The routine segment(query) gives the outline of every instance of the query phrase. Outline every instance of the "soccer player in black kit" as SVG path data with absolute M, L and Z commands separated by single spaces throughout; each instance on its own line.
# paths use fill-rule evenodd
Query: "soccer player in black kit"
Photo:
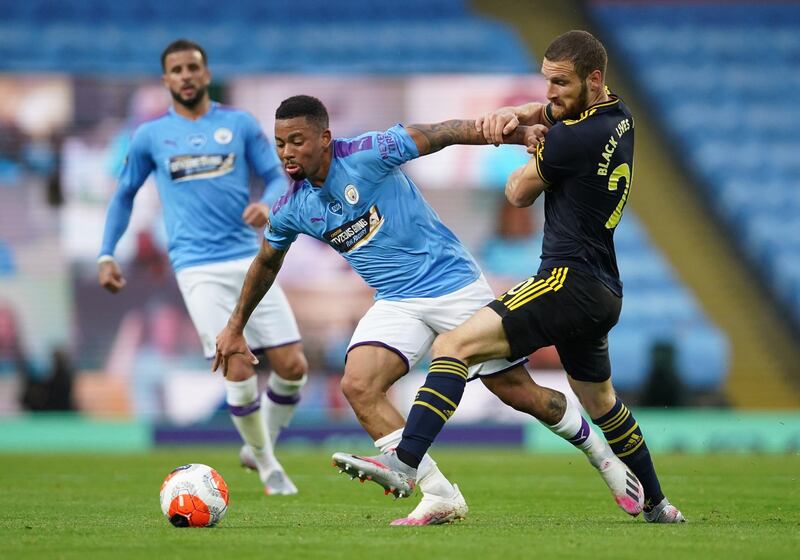
M 504 194 L 515 207 L 528 207 L 545 192 L 545 216 L 543 252 L 538 273 L 506 292 L 454 330 L 438 336 L 433 344 L 430 371 L 411 408 L 401 442 L 394 452 L 363 459 L 353 455 L 353 466 L 376 482 L 395 487 L 413 483 L 416 467 L 463 395 L 467 366 L 494 358 L 519 358 L 545 346 L 556 345 L 571 387 L 616 454 L 636 475 L 645 489 L 644 518 L 651 523 L 676 523 L 686 521 L 680 511 L 667 500 L 661 489 L 645 440 L 636 420 L 616 394 L 612 385 L 607 334 L 618 321 L 623 298 L 612 233 L 620 220 L 630 192 L 633 168 L 634 120 L 623 101 L 605 87 L 607 55 L 602 43 L 586 31 L 570 31 L 554 39 L 545 53 L 541 71 L 548 83 L 548 104 L 533 103 L 501 109 L 477 119 L 476 125 L 489 143 L 499 143 L 519 125 L 542 125 L 550 127 L 531 160 L 509 177 Z

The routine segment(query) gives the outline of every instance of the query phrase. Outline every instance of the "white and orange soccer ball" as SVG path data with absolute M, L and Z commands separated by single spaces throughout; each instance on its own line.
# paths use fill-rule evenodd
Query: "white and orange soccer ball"
M 226 513 L 229 499 L 227 484 L 217 471 L 205 464 L 188 464 L 176 468 L 168 475 L 162 484 L 160 492 L 160 500 L 162 512 L 175 527 L 211 527 L 220 522 Z

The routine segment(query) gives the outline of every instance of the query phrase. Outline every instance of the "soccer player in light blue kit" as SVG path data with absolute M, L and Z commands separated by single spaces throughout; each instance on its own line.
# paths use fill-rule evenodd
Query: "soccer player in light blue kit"
M 426 202 L 415 185 L 399 168 L 402 163 L 452 144 L 487 144 L 471 121 L 449 121 L 433 125 L 395 126 L 383 132 L 372 132 L 350 139 L 333 139 L 328 126 L 328 114 L 321 101 L 309 96 L 295 96 L 284 101 L 276 111 L 275 138 L 279 156 L 294 185 L 272 206 L 266 239 L 248 272 L 239 301 L 224 330 L 218 336 L 213 369 L 231 367 L 230 359 L 245 355 L 255 360 L 248 350 L 245 327 L 261 299 L 269 293 L 287 250 L 300 232 L 315 237 L 338 251 L 376 292 L 376 302 L 359 323 L 349 345 L 342 388 L 363 427 L 383 452 L 395 447 L 401 438 L 405 420 L 386 397 L 386 390 L 426 354 L 436 334 L 454 329 L 495 297 L 472 257 Z M 443 377 L 478 378 L 506 404 L 532 415 L 585 452 L 616 497 L 625 493 L 627 469 L 606 443 L 593 432 L 576 408 L 559 392 L 537 386 L 519 361 L 499 359 L 485 362 L 469 369 L 442 368 Z M 459 489 L 445 478 L 427 453 L 417 469 L 417 482 L 424 495 L 420 503 L 407 517 L 392 522 L 399 525 L 441 524 L 464 517 L 468 507 Z M 520 127 L 507 141 L 530 144 L 542 134 L 534 127 Z M 385 492 L 403 495 L 396 487 L 385 485 Z M 448 403 L 442 400 L 441 416 L 448 417 Z M 347 471 L 349 459 L 333 457 Z
M 99 284 L 114 294 L 123 288 L 126 282 L 113 256 L 116 245 L 128 226 L 135 195 L 150 174 L 154 173 L 166 223 L 169 256 L 181 292 L 208 359 L 214 356 L 215 335 L 223 328 L 236 302 L 245 273 L 258 247 L 258 229 L 267 224 L 269 204 L 286 189 L 287 181 L 273 148 L 252 116 L 245 112 L 225 107 L 209 99 L 208 88 L 211 79 L 205 52 L 199 44 L 181 39 L 170 44 L 162 54 L 163 81 L 174 101 L 167 113 L 140 126 L 134 134 L 116 192 L 110 202 L 98 265 Z M 289 495 L 298 491 L 274 456 L 273 447 L 281 428 L 288 425 L 299 398 L 299 392 L 306 380 L 307 365 L 294 316 L 282 291 L 277 286 L 255 311 L 247 333 L 255 351 L 263 349 L 276 373 L 269 377 L 267 392 L 260 396 L 253 366 L 247 359 L 232 359 L 225 379 L 226 397 L 233 422 L 245 443 L 239 454 L 243 464 L 257 469 L 267 495 Z M 249 203 L 249 167 L 265 180 L 265 194 L 259 202 Z

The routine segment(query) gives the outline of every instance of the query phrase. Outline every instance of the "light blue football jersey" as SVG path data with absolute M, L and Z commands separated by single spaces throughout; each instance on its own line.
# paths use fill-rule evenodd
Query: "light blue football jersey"
M 241 214 L 250 201 L 249 168 L 264 179 L 266 188 L 262 200 L 269 204 L 287 189 L 288 182 L 273 146 L 264 135 L 257 121 L 249 113 L 212 103 L 209 112 L 194 121 L 177 114 L 172 108 L 162 116 L 142 124 L 134 134 L 115 194 L 110 202 L 100 255 L 111 255 L 129 223 L 134 197 L 148 176 L 154 172 L 163 210 L 168 241 L 169 258 L 175 271 L 187 267 L 236 259 L 256 255 L 259 245 L 259 234 L 243 222 Z
M 324 184 L 317 188 L 307 180 L 295 182 L 270 210 L 270 226 L 264 235 L 275 249 L 286 250 L 301 232 L 327 243 L 338 251 L 367 283 L 376 290 L 376 299 L 394 300 L 424 297 L 435 297 L 450 293 L 475 281 L 481 275 L 477 264 L 455 235 L 445 226 L 411 180 L 398 166 L 419 156 L 415 142 L 400 124 L 384 132 L 369 132 L 355 138 L 334 140 L 331 166 Z

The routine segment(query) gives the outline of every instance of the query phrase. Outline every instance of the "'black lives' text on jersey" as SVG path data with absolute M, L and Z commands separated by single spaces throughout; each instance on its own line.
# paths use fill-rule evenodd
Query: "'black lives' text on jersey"
M 619 222 L 630 191 L 633 168 L 634 133 L 632 114 L 618 97 L 611 95 L 609 101 L 593 105 L 574 120 L 566 120 L 556 123 L 547 133 L 544 141 L 538 146 L 535 158 L 538 174 L 548 187 L 545 193 L 545 221 L 542 260 L 540 270 L 566 266 L 594 275 L 620 297 L 622 290 L 613 242 L 613 232 Z

